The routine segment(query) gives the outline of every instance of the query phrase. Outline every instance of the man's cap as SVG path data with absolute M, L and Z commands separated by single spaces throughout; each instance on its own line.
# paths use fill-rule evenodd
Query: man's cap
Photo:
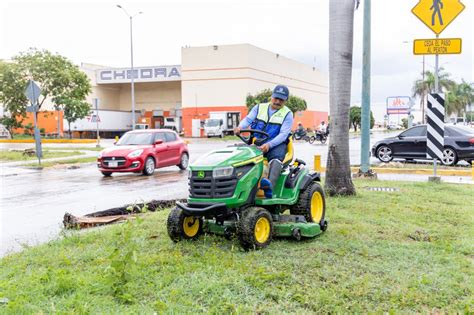
M 282 85 L 277 85 L 274 89 L 272 94 L 272 98 L 278 98 L 286 101 L 288 99 L 289 95 L 289 90 L 286 86 Z

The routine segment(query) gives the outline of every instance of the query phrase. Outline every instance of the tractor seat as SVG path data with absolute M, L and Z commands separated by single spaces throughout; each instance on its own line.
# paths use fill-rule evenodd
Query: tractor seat
M 282 163 L 283 165 L 283 169 L 287 167 L 292 161 L 294 156 L 294 150 L 292 137 L 291 136 L 288 138 L 287 151 L 287 152 L 284 159 Z

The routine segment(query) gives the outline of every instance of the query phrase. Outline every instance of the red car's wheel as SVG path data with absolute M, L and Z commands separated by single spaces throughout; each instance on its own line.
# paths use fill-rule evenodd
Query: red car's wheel
M 151 157 L 147 157 L 145 161 L 145 163 L 144 167 L 143 172 L 144 175 L 149 176 L 153 174 L 155 169 L 155 162 L 153 158 Z

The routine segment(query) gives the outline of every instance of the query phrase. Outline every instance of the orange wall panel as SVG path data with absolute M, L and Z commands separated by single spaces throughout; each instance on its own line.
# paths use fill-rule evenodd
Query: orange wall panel
M 44 128 L 46 133 L 57 133 L 58 125 L 58 111 L 42 111 L 38 113 L 38 129 Z M 34 126 L 34 118 L 33 113 L 27 113 L 26 117 L 23 120 L 22 125 L 26 125 L 30 123 Z M 60 132 L 62 135 L 64 128 L 63 123 L 63 112 L 59 110 Z M 24 132 L 23 128 L 19 128 L 14 130 L 14 132 L 22 134 Z

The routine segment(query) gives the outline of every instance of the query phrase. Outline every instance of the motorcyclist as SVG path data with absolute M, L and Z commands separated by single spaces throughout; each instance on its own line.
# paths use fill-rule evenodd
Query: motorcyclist
M 326 128 L 325 121 L 321 121 L 320 126 L 319 124 L 318 131 L 323 135 L 327 134 L 326 133 Z
M 297 134 L 300 135 L 300 136 L 305 134 L 305 130 L 301 122 L 298 122 L 297 130 Z

